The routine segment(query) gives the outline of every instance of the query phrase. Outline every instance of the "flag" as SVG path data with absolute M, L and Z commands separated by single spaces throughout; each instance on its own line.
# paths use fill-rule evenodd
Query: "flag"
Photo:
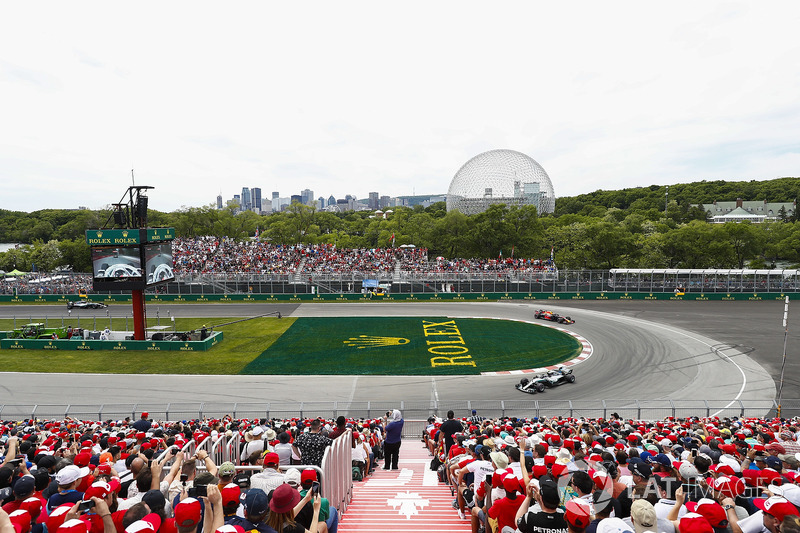
M 392 247 L 394 247 L 395 243 L 395 234 L 394 231 L 391 237 Z
M 515 246 L 512 246 L 511 258 L 513 259 L 515 250 Z
M 258 225 L 255 231 L 255 237 L 257 238 L 259 235 L 259 228 Z
M 555 261 L 554 260 L 554 246 L 551 246 L 551 250 L 550 257 L 551 262 Z
M 499 253 L 499 257 L 501 260 L 503 255 L 502 252 L 502 248 Z

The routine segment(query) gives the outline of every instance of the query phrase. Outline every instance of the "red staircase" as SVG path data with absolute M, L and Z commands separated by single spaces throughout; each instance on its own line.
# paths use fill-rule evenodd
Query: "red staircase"
M 383 461 L 380 461 L 375 473 L 360 482 L 354 482 L 353 498 L 339 524 L 338 531 L 343 533 L 425 532 L 472 532 L 469 519 L 461 520 L 451 505 L 453 499 L 449 486 L 439 483 L 436 472 L 430 470 L 429 465 L 432 458 L 420 440 L 406 439 L 401 446 L 399 456 L 399 470 L 383 470 Z

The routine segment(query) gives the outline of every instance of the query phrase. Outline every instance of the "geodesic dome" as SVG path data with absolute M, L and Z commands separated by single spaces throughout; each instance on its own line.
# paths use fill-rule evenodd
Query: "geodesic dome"
M 490 205 L 502 203 L 509 205 L 534 205 L 539 213 L 553 213 L 555 205 L 555 197 L 551 180 L 543 168 L 533 159 L 522 153 L 511 150 L 500 149 L 484 152 L 472 158 L 459 169 L 450 184 L 447 196 L 447 211 L 456 210 L 468 215 L 480 213 L 486 210 Z

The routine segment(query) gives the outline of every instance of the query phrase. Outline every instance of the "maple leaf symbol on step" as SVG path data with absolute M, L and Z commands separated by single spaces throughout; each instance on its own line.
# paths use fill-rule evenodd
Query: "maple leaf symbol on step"
M 399 493 L 393 498 L 387 500 L 387 504 L 391 505 L 394 509 L 399 507 L 399 514 L 404 514 L 408 520 L 413 515 L 419 514 L 418 507 L 423 508 L 430 504 L 429 500 L 421 498 L 419 494 L 406 491 L 405 493 Z

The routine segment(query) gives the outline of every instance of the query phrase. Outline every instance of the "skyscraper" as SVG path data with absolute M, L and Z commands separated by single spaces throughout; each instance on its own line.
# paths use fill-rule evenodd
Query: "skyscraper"
M 302 195 L 291 195 L 290 200 L 290 205 L 296 202 L 301 203 L 303 203 L 303 200 Z
M 301 202 L 305 205 L 311 205 L 314 199 L 314 193 L 312 190 L 308 189 L 304 189 L 301 193 Z
M 220 193 L 217 197 L 217 203 L 216 201 L 217 209 L 220 210 L 223 208 L 223 198 L 221 192 Z
M 328 197 L 327 204 L 328 206 L 337 204 L 337 199 L 332 195 Z
M 379 193 L 377 192 L 370 192 L 369 195 L 368 205 L 370 210 L 377 210 L 379 206 Z
M 260 213 L 262 209 L 262 205 L 261 190 L 260 188 L 255 187 L 251 189 L 252 193 L 252 206 L 256 211 Z
M 317 201 L 317 207 L 319 210 L 323 210 L 326 206 L 326 201 L 324 197 L 320 196 Z
M 241 195 L 241 206 L 242 210 L 250 210 L 252 207 L 252 203 L 250 191 L 248 187 L 243 187 Z

